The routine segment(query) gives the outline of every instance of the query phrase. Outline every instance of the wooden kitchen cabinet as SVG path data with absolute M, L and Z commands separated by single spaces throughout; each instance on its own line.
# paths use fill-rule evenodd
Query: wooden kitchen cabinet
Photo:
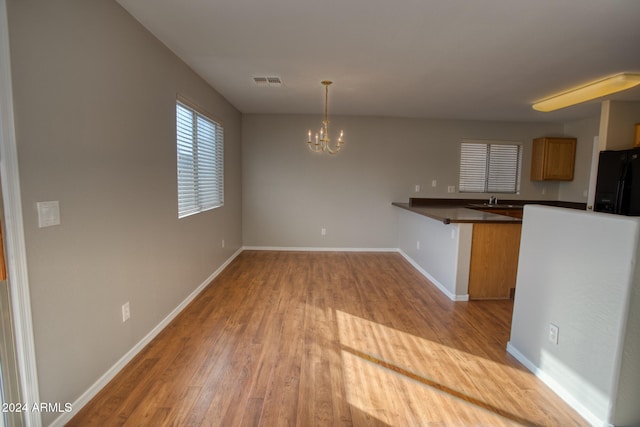
M 531 180 L 537 181 L 548 180 L 570 181 L 573 180 L 575 159 L 576 143 L 576 138 L 556 137 L 541 137 L 533 140 L 531 171 Z
M 509 299 L 516 285 L 517 270 L 520 244 L 521 224 L 473 224 L 468 290 L 470 299 Z

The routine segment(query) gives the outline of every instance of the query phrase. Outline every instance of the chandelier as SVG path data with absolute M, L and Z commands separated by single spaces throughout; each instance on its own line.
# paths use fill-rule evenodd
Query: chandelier
M 323 151 L 333 155 L 339 152 L 345 142 L 343 139 L 343 132 L 341 129 L 337 142 L 332 146 L 329 136 L 329 131 L 328 127 L 329 123 L 328 116 L 328 89 L 332 82 L 325 80 L 320 83 L 325 86 L 325 103 L 324 118 L 319 133 L 315 133 L 315 141 L 312 141 L 312 131 L 308 130 L 308 139 L 307 144 L 310 150 L 317 153 Z

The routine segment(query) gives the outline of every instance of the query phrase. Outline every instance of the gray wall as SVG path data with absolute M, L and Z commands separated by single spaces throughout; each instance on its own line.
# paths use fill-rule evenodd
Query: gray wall
M 620 367 L 617 382 L 617 392 L 612 423 L 617 426 L 627 426 L 640 425 L 640 408 L 637 403 L 640 395 L 640 335 L 637 331 L 640 331 L 640 264 L 636 260 L 635 264 L 634 281 L 628 297 L 628 304 L 626 311 L 627 320 L 623 340 L 623 349 L 620 361 Z M 639 246 L 636 250 L 636 259 L 640 250 Z
M 604 101 L 602 105 L 602 116 L 600 129 L 601 145 L 603 149 L 612 150 L 620 150 L 632 148 L 635 128 L 635 124 L 640 122 L 640 102 L 620 101 Z
M 640 283 L 640 271 L 636 266 L 640 233 L 640 219 L 614 215 L 529 205 L 525 206 L 514 309 L 509 347 L 510 351 L 579 409 L 595 425 L 604 425 L 615 421 L 616 425 L 627 426 L 640 424 L 640 411 L 637 400 L 640 387 L 640 336 L 638 332 L 638 295 Z M 551 344 L 547 339 L 550 323 L 559 327 L 558 345 Z
M 459 143 L 462 138 L 514 140 L 524 142 L 522 193 L 501 197 L 518 199 L 558 199 L 559 183 L 529 181 L 532 139 L 539 136 L 564 134 L 562 124 L 493 122 L 365 117 L 330 117 L 332 131 L 336 136 L 339 129 L 345 129 L 346 147 L 336 156 L 311 153 L 305 145 L 307 129 L 315 129 L 320 125 L 321 116 L 293 115 L 250 115 L 243 115 L 243 239 L 246 246 L 397 248 L 393 201 L 408 201 L 409 197 L 474 197 L 468 194 L 447 194 L 447 185 L 457 186 L 459 166 Z M 422 185 L 419 193 L 413 192 L 416 184 Z M 320 229 L 327 228 L 327 236 L 321 236 Z M 430 187 L 433 179 L 437 180 L 437 188 Z
M 27 255 L 41 402 L 73 402 L 220 266 L 241 246 L 241 204 L 240 113 L 111 0 L 88 1 L 8 0 L 8 9 L 17 139 Z M 177 216 L 175 125 L 175 99 L 178 92 L 211 112 L 225 126 L 225 207 L 179 220 Z M 59 200 L 62 225 L 38 229 L 35 206 L 37 201 Z M 122 324 L 121 305 L 130 300 L 131 320 Z M 57 414 L 44 414 L 45 425 Z M 220 248 L 223 237 L 227 248 Z
M 473 226 L 472 224 L 444 224 L 440 221 L 422 216 L 404 209 L 396 209 L 397 221 L 397 247 L 405 257 L 450 299 L 460 301 L 468 300 L 469 265 L 470 261 Z
M 577 138 L 574 178 L 573 181 L 559 183 L 559 192 L 558 196 L 559 200 L 574 202 L 586 203 L 588 197 L 584 194 L 589 191 L 589 184 L 594 145 L 594 137 L 599 136 L 600 117 L 596 116 L 591 118 L 565 123 L 564 128 L 564 134 Z

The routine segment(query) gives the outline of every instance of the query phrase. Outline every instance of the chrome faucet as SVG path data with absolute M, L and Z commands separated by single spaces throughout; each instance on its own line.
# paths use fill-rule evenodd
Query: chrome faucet
M 495 196 L 490 196 L 489 200 L 489 204 L 492 205 L 494 205 L 498 203 L 497 197 Z

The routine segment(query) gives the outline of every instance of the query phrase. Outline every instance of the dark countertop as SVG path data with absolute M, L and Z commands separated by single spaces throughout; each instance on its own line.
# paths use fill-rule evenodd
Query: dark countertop
M 430 198 L 409 198 L 409 205 L 413 207 L 418 206 L 451 206 L 464 207 L 472 205 L 483 205 L 487 202 L 488 198 L 482 199 L 464 199 Z M 520 200 L 502 199 L 498 198 L 498 206 L 512 205 L 508 208 L 521 208 L 528 204 L 534 204 L 569 208 L 582 210 L 586 210 L 586 203 L 569 202 L 548 200 Z
M 527 204 L 536 204 L 584 210 L 587 204 L 582 203 L 539 200 L 499 200 L 496 205 L 488 205 L 484 199 L 445 199 L 411 198 L 409 203 L 394 202 L 393 205 L 436 220 L 441 221 L 445 224 L 456 223 L 494 223 L 517 224 L 523 223 L 521 219 L 482 211 L 477 209 L 506 210 L 514 210 L 521 209 Z
M 517 218 L 486 212 L 477 209 L 467 208 L 462 205 L 458 206 L 412 206 L 408 203 L 400 203 L 394 202 L 393 205 L 430 218 L 441 221 L 445 224 L 456 223 L 506 223 L 519 224 L 523 221 Z

